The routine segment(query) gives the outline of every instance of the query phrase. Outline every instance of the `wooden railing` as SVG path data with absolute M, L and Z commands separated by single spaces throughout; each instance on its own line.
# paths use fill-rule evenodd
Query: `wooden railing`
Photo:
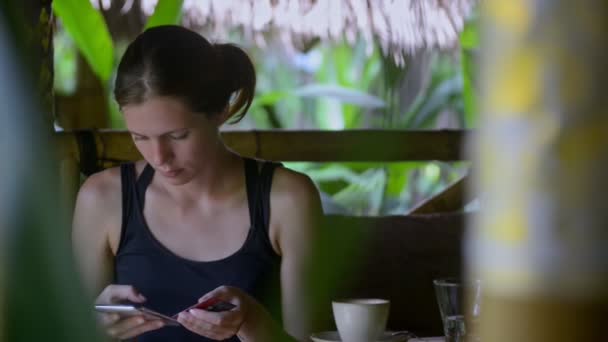
M 424 131 L 368 130 L 329 131 L 296 131 L 274 130 L 253 131 L 230 131 L 222 133 L 222 137 L 228 147 L 245 156 L 269 160 L 292 161 L 340 162 L 351 161 L 374 162 L 423 161 L 437 160 L 446 161 L 465 160 L 461 148 L 468 131 L 457 130 Z M 142 157 L 134 146 L 128 131 L 89 131 L 90 137 L 95 144 L 96 158 L 102 167 L 106 164 L 125 161 L 136 160 Z M 63 155 L 81 160 L 80 151 L 93 149 L 82 145 L 86 143 L 82 138 L 84 133 L 60 132 L 56 134 Z
M 392 162 L 415 161 L 459 161 L 467 159 L 461 149 L 470 132 L 462 130 L 417 131 L 399 130 L 296 131 L 276 130 L 254 131 L 229 131 L 221 133 L 224 141 L 229 148 L 244 156 L 268 160 L 284 161 L 335 162 Z M 78 182 L 80 171 L 87 175 L 98 170 L 118 165 L 123 162 L 138 160 L 141 156 L 127 131 L 100 130 L 96 131 L 58 132 L 56 136 L 62 170 L 62 182 L 72 196 L 72 202 L 78 188 Z M 464 187 L 458 186 L 427 200 L 430 203 L 445 202 L 445 196 L 452 207 L 459 204 L 464 195 Z M 418 208 L 420 212 L 427 212 L 433 205 Z

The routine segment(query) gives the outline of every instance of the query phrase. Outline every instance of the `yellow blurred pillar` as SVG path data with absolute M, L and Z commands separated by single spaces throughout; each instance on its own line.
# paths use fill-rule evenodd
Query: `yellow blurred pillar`
M 471 226 L 467 240 L 467 261 L 470 276 L 481 278 L 484 290 L 480 331 L 483 342 L 608 341 L 608 244 L 608 176 L 608 96 L 604 88 L 608 78 L 608 0 L 488 0 L 482 3 L 481 113 L 480 134 L 472 144 L 474 157 L 481 166 L 474 190 L 481 195 L 481 212 Z

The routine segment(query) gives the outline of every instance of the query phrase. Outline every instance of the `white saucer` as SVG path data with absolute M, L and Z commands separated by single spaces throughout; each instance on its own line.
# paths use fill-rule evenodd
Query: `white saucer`
M 323 331 L 325 332 L 314 333 L 309 337 L 315 342 L 341 342 L 339 335 L 337 331 Z M 393 332 L 387 331 L 375 342 L 403 342 L 407 341 L 408 337 L 407 335 L 401 335 L 393 336 Z

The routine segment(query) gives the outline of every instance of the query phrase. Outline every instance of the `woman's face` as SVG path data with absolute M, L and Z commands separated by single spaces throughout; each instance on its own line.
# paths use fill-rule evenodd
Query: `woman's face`
M 129 105 L 122 107 L 127 127 L 137 148 L 148 163 L 163 177 L 170 183 L 176 185 L 187 183 L 197 174 L 206 159 L 212 158 L 217 149 L 219 124 L 199 113 L 194 113 L 179 99 L 171 97 L 153 97 L 140 104 Z

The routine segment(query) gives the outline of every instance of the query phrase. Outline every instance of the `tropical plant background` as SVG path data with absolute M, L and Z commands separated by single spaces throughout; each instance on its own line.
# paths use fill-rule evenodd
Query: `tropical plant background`
M 307 129 L 340 130 L 375 128 L 380 129 L 460 129 L 476 127 L 476 120 L 473 63 L 478 44 L 477 19 L 475 13 L 467 23 L 460 37 L 460 49 L 446 51 L 424 51 L 408 56 L 404 67 L 398 67 L 392 58 L 384 57 L 376 47 L 370 55 L 364 41 L 331 43 L 313 42 L 300 51 L 283 48 L 276 40 L 268 39 L 268 45 L 260 47 L 236 29 L 226 33 L 225 39 L 243 47 L 253 58 L 258 74 L 257 96 L 246 118 L 238 124 L 223 129 Z M 299 162 L 285 164 L 310 176 L 321 191 L 325 212 L 358 215 L 405 214 L 419 202 L 437 193 L 468 172 L 469 163 L 421 162 L 391 163 L 319 163 Z M 112 78 L 118 61 L 129 40 L 112 33 L 112 18 L 99 2 L 54 0 L 53 4 L 58 20 L 55 36 L 55 86 L 57 94 L 64 97 L 77 96 L 79 73 L 88 68 L 101 82 L 109 116 L 109 128 L 124 129 L 124 122 L 111 97 Z M 163 24 L 180 24 L 181 1 L 161 1 L 146 22 L 145 27 Z M 99 37 L 94 42 L 86 37 Z

